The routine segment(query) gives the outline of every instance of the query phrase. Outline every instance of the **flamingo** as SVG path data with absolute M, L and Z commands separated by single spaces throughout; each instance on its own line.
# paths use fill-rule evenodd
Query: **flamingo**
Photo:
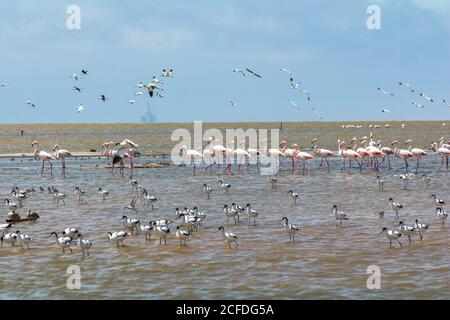
M 213 144 L 213 137 L 209 137 L 207 142 L 207 146 L 204 148 L 202 153 L 203 157 L 204 160 L 207 165 L 206 169 L 205 167 L 205 173 L 209 167 L 210 169 L 210 173 L 212 169 L 212 165 L 215 163 L 213 157 L 213 152 L 212 148 Z
M 334 153 L 332 151 L 325 149 L 319 149 L 316 143 L 316 142 L 320 141 L 316 138 L 314 138 L 311 142 L 311 144 L 315 143 L 314 148 L 314 152 L 316 156 L 321 158 L 321 162 L 319 166 L 319 168 L 322 166 L 324 158 L 326 160 L 328 172 L 329 170 L 329 165 L 328 158 L 333 157 L 335 157 Z
M 179 150 L 180 153 L 183 153 L 183 158 L 187 159 L 185 160 L 193 161 L 194 167 L 193 174 L 195 177 L 196 173 L 196 163 L 198 160 L 203 158 L 203 154 L 196 150 L 189 149 L 188 150 L 186 145 L 183 145 Z
M 403 149 L 398 149 L 398 146 L 397 146 L 399 142 L 396 140 L 392 142 L 391 145 L 395 145 L 394 154 L 398 159 L 403 159 L 405 163 L 405 169 L 407 169 L 409 165 L 408 164 L 407 159 L 413 157 L 413 155 L 409 150 Z
M 227 166 L 225 171 L 227 171 L 228 175 L 231 175 L 232 173 L 231 167 L 232 167 L 233 158 L 235 153 L 233 147 L 234 143 L 232 142 L 230 143 L 229 143 L 225 149 L 224 153 Z
M 306 166 L 306 161 L 315 159 L 314 155 L 312 155 L 306 152 L 304 152 L 299 149 L 298 149 L 297 145 L 294 145 L 295 149 L 294 158 L 296 159 L 297 163 L 297 172 L 298 174 L 299 166 L 299 161 L 302 160 L 303 162 L 303 173 L 304 173 Z
M 130 159 L 130 164 L 131 172 L 133 169 L 133 163 L 132 161 L 133 157 L 140 155 L 140 153 L 137 149 L 138 145 L 136 144 L 132 141 L 128 139 L 124 139 L 121 143 L 117 143 L 116 146 L 119 148 L 115 150 L 112 150 L 110 156 L 112 159 L 112 172 L 114 175 L 114 166 L 115 164 L 120 163 L 120 172 L 123 176 L 123 171 L 124 165 L 123 160 L 126 159 Z M 128 145 L 132 148 L 129 149 L 125 149 L 126 145 Z
M 258 164 L 259 166 L 258 157 L 260 155 L 260 151 L 258 149 L 254 148 L 247 148 L 247 152 L 248 152 L 250 156 L 249 159 L 249 165 L 251 162 L 255 162 L 257 170 L 258 170 Z
M 411 148 L 411 144 L 412 140 L 410 139 L 409 139 L 405 141 L 405 145 L 409 145 L 408 152 L 409 150 L 412 154 L 417 160 L 416 173 L 419 167 L 419 163 L 420 159 L 424 156 L 427 156 L 428 154 L 426 151 L 420 148 Z
M 390 157 L 390 155 L 393 155 L 394 153 L 393 149 L 389 147 L 381 147 L 381 140 L 379 140 L 377 144 L 378 144 L 378 148 L 381 150 L 382 154 L 386 156 L 388 160 L 388 164 L 389 168 L 391 168 Z
M 295 161 L 296 153 L 299 152 L 295 149 L 293 148 L 297 145 L 293 144 L 295 145 L 292 145 L 288 148 L 284 150 L 284 156 L 285 156 L 292 159 L 292 174 L 294 174 L 295 170 Z
M 446 168 L 448 171 L 448 158 L 450 155 L 450 149 L 440 146 L 438 149 L 436 141 L 435 143 L 434 141 L 431 146 L 432 150 L 437 153 L 442 157 L 441 166 L 443 165 L 444 159 L 445 157 L 446 161 Z
M 61 159 L 62 167 L 62 175 L 65 176 L 65 158 L 71 156 L 71 154 L 68 150 L 62 149 L 61 150 L 57 144 L 56 144 L 53 149 L 55 156 L 56 159 Z
M 361 157 L 355 150 L 349 149 L 342 149 L 342 145 L 346 142 L 344 141 L 338 140 L 338 152 L 339 156 L 343 158 L 343 170 L 345 167 L 345 159 L 347 159 L 348 158 L 350 163 L 349 166 L 349 170 L 351 167 L 351 159 L 355 159 L 359 165 L 357 158 L 361 158 Z
M 215 162 L 217 165 L 217 173 L 220 174 L 220 165 L 225 154 L 226 148 L 222 145 L 215 144 L 220 140 L 213 138 L 212 145 L 212 157 L 215 158 L 214 163 L 210 165 L 212 166 Z
M 51 172 L 51 176 L 52 174 L 52 168 L 53 166 L 50 160 L 55 160 L 55 157 L 50 154 L 50 153 L 43 151 L 38 151 L 39 146 L 39 142 L 37 141 L 33 141 L 31 146 L 35 148 L 34 152 L 34 156 L 39 158 L 42 162 L 41 173 L 41 177 L 43 174 L 45 161 L 49 161 L 47 162 L 50 164 Z
M 236 154 L 238 166 L 238 174 L 240 173 L 240 169 L 241 165 L 244 165 L 244 175 L 245 173 L 246 175 L 248 166 L 246 164 L 246 157 L 250 159 L 250 154 L 245 149 L 245 140 L 239 143 L 239 148 L 235 149 L 234 152 Z

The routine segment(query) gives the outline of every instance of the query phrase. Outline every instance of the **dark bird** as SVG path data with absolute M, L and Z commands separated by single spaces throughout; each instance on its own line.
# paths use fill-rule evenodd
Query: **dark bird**
M 246 67 L 247 72 L 248 72 L 253 75 L 259 78 L 261 78 L 263 77 L 258 74 L 247 68 Z

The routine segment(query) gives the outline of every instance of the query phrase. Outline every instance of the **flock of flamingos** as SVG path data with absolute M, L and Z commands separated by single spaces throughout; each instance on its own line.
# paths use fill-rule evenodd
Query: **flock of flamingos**
M 259 149 L 255 148 L 245 147 L 246 141 L 241 141 L 238 148 L 234 148 L 232 142 L 225 146 L 219 144 L 219 140 L 210 136 L 204 149 L 193 150 L 184 145 L 179 150 L 179 154 L 185 162 L 193 164 L 193 175 L 197 174 L 196 166 L 203 162 L 207 164 L 205 171 L 211 170 L 215 164 L 220 175 L 220 166 L 225 165 L 224 173 L 232 175 L 232 164 L 238 164 L 238 174 L 243 167 L 243 174 L 247 173 L 250 164 L 256 164 L 257 169 L 262 157 L 278 158 L 278 166 L 281 165 L 281 158 L 291 158 L 291 170 L 293 174 L 299 172 L 300 163 L 303 163 L 303 172 L 307 169 L 307 162 L 317 158 L 321 159 L 319 169 L 325 163 L 330 171 L 329 158 L 339 157 L 343 159 L 343 170 L 348 160 L 348 168 L 352 168 L 352 160 L 356 162 L 361 171 L 364 165 L 377 171 L 385 162 L 391 167 L 390 155 L 405 162 L 405 170 L 409 167 L 408 159 L 415 159 L 417 172 L 421 159 L 429 155 L 429 150 L 413 147 L 411 139 L 404 141 L 405 148 L 401 148 L 398 140 L 392 141 L 389 146 L 382 146 L 382 140 L 375 141 L 370 133 L 370 137 L 364 136 L 359 141 L 355 136 L 346 147 L 346 141 L 337 140 L 338 150 L 334 151 L 317 147 L 319 140 L 315 138 L 310 143 L 314 145 L 313 152 L 309 153 L 301 150 L 297 144 L 290 144 L 284 139 L 279 144 L 279 148 L 267 149 L 267 140 L 262 140 Z M 138 149 L 138 144 L 126 139 L 119 143 L 105 142 L 102 146 L 102 153 L 106 158 L 111 160 L 112 173 L 115 174 L 114 168 L 117 164 L 121 175 L 125 167 L 124 160 L 130 160 L 130 169 L 133 170 L 133 158 L 138 157 L 142 154 Z M 39 141 L 35 141 L 31 144 L 34 148 L 34 156 L 42 161 L 41 176 L 44 171 L 45 162 L 49 162 L 51 174 L 53 169 L 52 160 L 61 159 L 62 174 L 65 175 L 66 164 L 65 159 L 71 156 L 71 152 L 54 145 L 53 154 L 39 150 Z M 450 154 L 450 141 L 444 144 L 444 136 L 430 145 L 431 149 L 442 158 L 441 165 L 445 165 L 448 171 L 448 158 Z

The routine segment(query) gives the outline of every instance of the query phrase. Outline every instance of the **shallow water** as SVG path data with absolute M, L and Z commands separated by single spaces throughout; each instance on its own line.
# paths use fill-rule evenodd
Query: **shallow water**
M 30 207 L 42 216 L 36 223 L 19 223 L 14 228 L 33 237 L 31 249 L 24 252 L 6 245 L 0 249 L 0 299 L 105 299 L 109 298 L 132 299 L 360 299 L 450 299 L 449 220 L 443 229 L 434 216 L 434 204 L 430 196 L 433 192 L 450 203 L 448 173 L 440 167 L 440 158 L 430 154 L 421 166 L 418 173 L 428 173 L 433 179 L 427 190 L 419 177 L 412 179 L 407 190 L 403 190 L 401 182 L 392 176 L 403 163 L 393 160 L 393 168 L 381 167 L 385 182 L 385 191 L 379 191 L 375 182 L 376 172 L 356 169 L 341 171 L 340 159 L 331 161 L 331 172 L 317 168 L 319 161 L 312 162 L 312 170 L 293 176 L 289 172 L 290 161 L 284 160 L 277 189 L 272 190 L 267 176 L 258 175 L 252 165 L 248 175 L 221 176 L 233 186 L 229 195 L 218 189 L 216 174 L 202 173 L 198 176 L 192 177 L 192 167 L 172 167 L 157 169 L 134 169 L 134 175 L 142 185 L 159 198 L 154 210 L 142 208 L 135 215 L 122 208 L 132 199 L 132 190 L 127 178 L 128 168 L 124 177 L 112 176 L 108 168 L 80 167 L 80 163 L 105 164 L 106 160 L 68 160 L 66 179 L 61 177 L 59 163 L 55 163 L 54 175 L 39 176 L 39 163 L 25 159 L 0 159 L 0 191 L 5 197 L 14 184 L 23 188 L 53 185 L 69 195 L 65 206 L 56 207 L 50 194 L 37 192 L 29 196 L 20 212 L 23 216 Z M 208 213 L 204 228 L 194 234 L 187 246 L 179 246 L 173 234 L 165 246 L 155 239 L 145 243 L 143 236 L 133 236 L 126 240 L 127 247 L 118 249 L 107 240 L 106 232 L 122 230 L 121 218 L 124 214 L 138 218 L 146 223 L 157 218 L 175 219 L 174 208 L 197 206 Z M 396 224 L 388 203 L 389 196 L 405 205 L 400 218 L 410 225 L 416 218 L 430 226 L 421 242 L 416 234 L 411 245 L 402 237 L 403 248 L 389 248 L 389 241 L 379 233 L 383 226 L 392 227 Z M 230 250 L 223 242 L 217 228 L 225 223 L 222 206 L 234 202 L 243 206 L 248 203 L 261 212 L 256 226 L 248 226 L 244 218 L 238 225 L 230 224 L 225 227 L 239 236 L 239 248 Z M 92 255 L 83 258 L 76 247 L 73 254 L 64 254 L 48 236 L 53 231 L 60 232 L 69 225 L 81 228 L 85 238 L 93 241 Z M 66 288 L 67 269 L 71 264 L 81 267 L 81 290 L 70 290 Z M 367 269 L 371 264 L 381 267 L 381 290 L 369 290 L 366 285 Z M 284 215 L 302 228 L 291 244 L 279 221 Z M 351 217 L 342 227 L 337 227 L 331 208 L 335 203 Z M 79 186 L 90 192 L 83 205 L 78 204 L 73 189 Z M 108 201 L 102 201 L 95 193 L 99 186 L 110 190 Z M 214 191 L 209 201 L 202 190 L 203 182 L 213 186 Z M 288 194 L 289 188 L 301 194 L 296 206 Z M 434 134 L 420 138 L 426 141 L 440 134 Z M 384 219 L 377 216 L 380 209 L 386 212 Z M 130 136 L 145 147 L 149 147 L 137 137 Z M 8 152 L 17 152 L 17 145 L 9 147 Z M 160 157 L 136 161 L 160 161 Z M 367 129 L 356 134 L 368 134 Z

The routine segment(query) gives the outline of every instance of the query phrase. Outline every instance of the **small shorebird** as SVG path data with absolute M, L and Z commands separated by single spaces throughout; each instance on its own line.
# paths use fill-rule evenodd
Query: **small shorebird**
M 223 182 L 222 180 L 218 180 L 218 183 L 222 189 L 224 189 L 226 194 L 229 194 L 229 191 L 231 187 L 231 185 Z
M 428 225 L 427 224 L 419 223 L 418 219 L 416 219 L 414 228 L 419 232 L 420 240 L 423 240 L 423 233 L 428 229 Z
M 159 237 L 159 241 L 161 245 L 162 243 L 162 239 L 164 239 L 164 244 L 166 244 L 166 239 L 168 235 L 169 235 L 171 230 L 165 225 L 157 225 L 156 228 L 157 233 L 158 231 Z
M 289 189 L 288 194 L 290 194 L 292 199 L 294 200 L 294 203 L 295 205 L 299 196 L 299 194 L 295 192 L 292 191 L 294 190 L 290 190 Z
M 138 211 L 138 209 L 136 207 L 136 203 L 138 199 L 138 197 L 136 194 L 135 197 L 131 200 L 130 204 L 124 207 L 126 209 L 134 211 Z
M 252 209 L 250 204 L 247 204 L 246 207 L 246 212 L 248 216 L 248 225 L 250 225 L 252 217 L 253 219 L 253 225 L 256 225 L 256 218 L 257 216 L 258 218 L 259 214 L 256 210 Z
M 386 235 L 386 236 L 390 242 L 390 247 L 392 247 L 392 240 L 396 240 L 399 244 L 401 248 L 403 246 L 399 240 L 400 236 L 401 238 L 402 233 L 396 230 L 391 230 L 385 227 L 384 227 L 380 233 L 380 234 L 385 233 Z
M 379 176 L 376 177 L 377 184 L 379 188 L 380 191 L 383 191 L 384 189 L 384 180 Z
M 442 223 L 441 226 L 444 227 L 445 221 L 448 217 L 448 215 L 445 210 L 441 207 L 436 207 L 435 215 L 441 222 Z
M 105 190 L 100 187 L 99 186 L 98 191 L 99 196 L 101 196 L 103 201 L 104 201 L 109 194 L 109 191 Z
M 400 210 L 404 207 L 398 202 L 396 202 L 392 199 L 394 198 L 389 198 L 389 203 L 391 208 L 395 213 L 396 220 L 398 218 L 398 214 L 399 210 Z
M 287 217 L 283 217 L 281 220 L 283 224 L 285 231 L 289 236 L 291 242 L 295 242 L 295 234 L 299 231 L 299 227 L 295 226 L 297 225 L 289 224 L 288 219 Z
M 409 240 L 409 243 L 411 243 L 411 234 L 416 231 L 416 228 L 414 227 L 405 225 L 403 221 L 401 221 L 398 223 L 399 229 L 399 231 L 403 234 L 407 235 Z
M 81 204 L 83 202 L 82 198 L 85 193 L 86 193 L 85 190 L 78 187 L 77 188 L 76 186 L 75 191 L 78 197 L 78 202 Z
M 7 243 L 11 244 L 11 247 L 14 247 L 17 242 L 19 237 L 18 234 L 19 230 L 15 232 L 7 233 L 0 238 L 0 243 L 1 243 L 0 247 L 3 247 L 3 243 Z
M 342 222 L 343 220 L 347 220 L 349 219 L 347 215 L 343 212 L 338 210 L 338 209 L 337 205 L 334 205 L 332 209 L 333 212 L 335 216 L 336 220 L 340 221 L 339 222 L 339 226 L 342 226 Z
M 272 176 L 270 176 L 270 180 L 272 189 L 276 189 L 277 187 L 277 182 L 278 182 L 276 178 Z
M 107 234 L 108 238 L 110 241 L 114 241 L 116 242 L 116 246 L 119 247 L 119 243 L 122 245 L 120 246 L 125 246 L 124 241 L 125 239 L 128 235 L 128 233 L 123 231 L 118 231 L 120 232 L 108 232 Z
M 424 173 L 422 176 L 422 180 L 424 181 L 425 185 L 425 187 L 429 187 L 431 182 L 431 177 L 430 177 L 426 174 Z
M 222 232 L 222 236 L 224 240 L 225 240 L 231 250 L 231 243 L 234 243 L 236 249 L 238 246 L 238 236 L 232 233 L 226 232 L 223 226 L 219 227 L 218 230 Z
M 31 242 L 31 238 L 29 235 L 25 234 L 23 234 L 18 230 L 16 233 L 18 237 L 18 241 L 22 251 L 24 250 L 24 246 L 26 246 L 28 250 L 30 250 L 29 243 Z
M 53 235 L 55 236 L 57 245 L 62 249 L 64 255 L 65 251 L 65 250 L 67 247 L 72 254 L 72 250 L 70 246 L 73 244 L 72 241 L 72 239 L 68 236 L 63 235 L 60 238 L 56 232 L 52 232 L 49 237 L 50 239 Z
M 68 237 L 72 240 L 77 239 L 79 234 L 82 233 L 77 228 L 73 227 L 67 227 L 67 228 L 63 230 L 62 234 L 67 237 Z
M 181 229 L 180 226 L 177 226 L 176 236 L 179 240 L 180 241 L 180 245 L 186 245 L 186 240 L 191 236 L 191 232 L 190 230 L 188 231 Z
M 203 183 L 203 188 L 204 192 L 207 196 L 208 199 L 210 199 L 210 196 L 212 192 L 212 188 L 208 186 L 207 186 L 206 182 L 204 185 Z
M 224 209 L 224 214 L 227 218 L 226 224 L 227 223 L 228 223 L 230 218 L 233 218 L 235 222 L 235 224 L 237 223 L 237 219 L 236 218 L 238 215 L 238 211 L 236 209 L 232 208 L 228 208 L 228 205 L 224 205 L 223 211 Z
M 92 246 L 92 242 L 89 240 L 87 240 L 83 239 L 83 237 L 81 233 L 78 236 L 77 240 L 77 244 L 78 246 L 82 251 L 82 255 L 84 256 L 86 251 L 88 257 L 90 255 L 89 251 Z
M 124 227 L 131 231 L 131 233 L 132 235 L 135 230 L 137 235 L 140 225 L 140 220 L 132 218 L 128 218 L 127 216 L 123 216 L 122 219 Z
M 431 197 L 435 200 L 434 201 L 437 205 L 441 205 L 445 204 L 445 201 L 442 199 L 436 197 L 436 195 L 432 194 L 434 195 L 429 196 Z

